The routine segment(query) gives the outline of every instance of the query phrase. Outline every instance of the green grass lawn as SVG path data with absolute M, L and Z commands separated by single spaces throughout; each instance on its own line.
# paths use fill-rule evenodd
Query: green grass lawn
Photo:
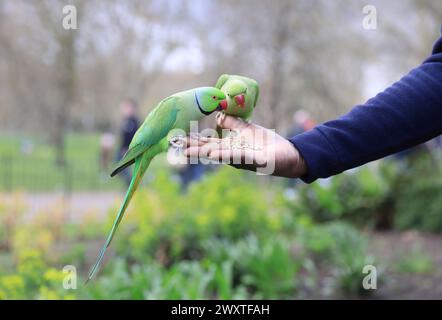
M 40 191 L 62 190 L 68 188 L 75 190 L 104 190 L 121 189 L 123 185 L 121 179 L 110 179 L 107 173 L 101 172 L 99 163 L 100 151 L 99 142 L 100 136 L 96 134 L 69 134 L 66 139 L 66 154 L 67 164 L 66 168 L 55 165 L 55 150 L 51 145 L 41 139 L 35 138 L 11 136 L 4 135 L 0 136 L 0 190 L 5 191 L 19 190 Z M 25 155 L 22 151 L 22 146 L 25 139 L 32 142 L 32 152 Z
M 55 151 L 54 147 L 40 138 L 24 137 L 8 135 L 0 135 L 0 191 L 12 191 L 16 190 L 33 191 L 47 191 L 62 190 L 85 191 L 122 190 L 126 188 L 120 177 L 110 178 L 109 172 L 103 172 L 100 168 L 100 134 L 85 134 L 73 133 L 66 136 L 66 154 L 67 164 L 66 168 L 55 165 Z M 165 155 L 161 155 L 151 163 L 150 172 L 167 168 Z M 25 154 L 21 151 L 24 140 L 30 141 L 33 146 L 31 153 Z M 111 153 L 113 158 L 116 153 Z M 111 163 L 110 168 L 115 164 Z M 149 180 L 144 178 L 145 182 Z

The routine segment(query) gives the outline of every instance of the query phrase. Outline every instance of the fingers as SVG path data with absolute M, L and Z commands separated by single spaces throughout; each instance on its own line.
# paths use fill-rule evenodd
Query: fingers
M 248 123 L 240 118 L 235 117 L 224 114 L 226 113 L 218 112 L 216 116 L 216 121 L 218 126 L 223 129 L 243 129 L 248 127 L 249 123 Z
M 189 158 L 200 158 L 218 161 L 220 161 L 223 159 L 230 159 L 234 154 L 231 149 L 216 138 L 208 138 L 200 138 L 197 140 L 191 138 L 187 140 L 187 146 L 183 154 Z
M 221 139 L 209 137 L 201 136 L 196 137 L 190 136 L 191 137 L 186 137 L 185 142 L 185 148 L 198 147 L 200 147 L 207 144 L 221 144 Z
M 191 137 L 186 137 L 185 144 L 185 148 L 195 147 L 200 146 L 206 143 L 207 142 L 205 137 L 199 136 L 200 137 L 195 137 L 189 136 Z
M 257 167 L 253 165 L 239 164 L 230 164 L 230 166 L 235 167 L 233 168 L 239 169 L 251 171 L 255 172 L 257 171 Z
M 215 162 L 229 164 L 239 168 L 243 168 L 249 170 L 255 170 L 258 165 L 257 158 L 257 154 L 253 149 L 233 148 L 230 145 L 222 143 L 219 139 L 213 138 L 204 138 L 205 142 L 198 141 L 194 139 L 189 139 L 188 147 L 184 151 L 184 155 L 189 158 L 200 159 L 204 159 Z
M 202 148 L 203 149 L 200 153 L 204 157 L 210 160 L 222 163 L 229 164 L 235 163 L 239 164 L 241 163 L 244 156 L 244 152 L 242 150 L 226 148 L 224 147 L 218 146 L 217 148 L 213 148 L 205 150 Z

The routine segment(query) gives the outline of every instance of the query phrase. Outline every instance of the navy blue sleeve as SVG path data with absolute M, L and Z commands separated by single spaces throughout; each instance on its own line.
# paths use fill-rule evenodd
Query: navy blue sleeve
M 325 178 L 416 145 L 442 134 L 442 37 L 435 44 L 432 55 L 419 66 L 393 85 L 369 100 L 365 104 L 356 106 L 348 113 L 339 118 L 320 125 L 309 131 L 289 139 L 299 151 L 308 166 L 308 174 L 302 178 L 304 182 L 309 183 L 319 178 Z

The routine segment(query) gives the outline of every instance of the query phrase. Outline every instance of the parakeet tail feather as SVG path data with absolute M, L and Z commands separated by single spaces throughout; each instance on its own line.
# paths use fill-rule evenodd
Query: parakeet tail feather
M 131 165 L 136 161 L 132 160 L 120 166 L 115 169 L 114 170 L 110 175 L 112 177 L 113 177 Z
M 104 245 L 100 251 L 99 255 L 96 262 L 91 269 L 88 276 L 86 283 L 93 278 L 97 271 L 98 271 L 104 257 L 106 250 L 109 246 L 118 227 L 122 219 L 130 201 L 134 193 L 142 179 L 145 172 L 150 163 L 151 159 L 145 159 L 141 156 L 135 160 L 133 176 L 122 205 L 115 220 L 109 235 Z

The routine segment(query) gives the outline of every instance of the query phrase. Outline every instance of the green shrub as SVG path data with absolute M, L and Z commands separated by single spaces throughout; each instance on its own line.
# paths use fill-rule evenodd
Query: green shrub
M 262 242 L 252 235 L 245 239 L 234 242 L 227 240 L 213 240 L 206 243 L 207 256 L 203 260 L 197 261 L 179 261 L 167 268 L 155 261 L 130 266 L 122 259 L 117 259 L 110 265 L 105 275 L 101 276 L 87 291 L 83 292 L 86 298 L 105 299 L 201 299 L 212 298 L 216 299 L 277 298 L 289 298 L 294 297 L 296 292 L 297 274 L 301 266 L 301 260 L 293 258 L 287 240 L 270 238 Z
M 359 231 L 347 223 L 338 222 L 334 222 L 306 229 L 302 236 L 304 248 L 320 266 L 324 267 L 331 272 L 333 279 L 334 292 L 340 291 L 345 295 L 362 295 L 371 292 L 364 289 L 362 285 L 365 274 L 362 272 L 365 265 L 374 264 L 373 258 L 367 254 L 366 241 L 365 237 L 361 235 Z
M 207 239 L 220 238 L 236 240 L 251 234 L 262 236 L 283 232 L 288 226 L 291 213 L 282 205 L 276 206 L 275 198 L 280 197 L 276 192 L 268 192 L 263 188 L 256 185 L 251 178 L 232 169 L 224 168 L 215 173 L 208 175 L 199 182 L 192 185 L 187 193 L 183 195 L 177 183 L 172 180 L 166 175 L 158 175 L 147 190 L 140 190 L 133 202 L 125 220 L 115 240 L 120 255 L 127 255 L 131 258 L 141 260 L 153 255 L 166 264 L 181 259 L 199 259 L 202 254 L 202 245 Z
M 26 206 L 24 202 L 22 194 L 18 193 L 14 193 L 8 201 L 0 201 L 0 249 L 7 250 L 11 249 L 12 245 L 12 240 L 14 232 L 18 229 L 18 225 L 22 222 L 22 217 L 25 210 Z
M 398 180 L 395 201 L 396 210 L 395 225 L 400 229 L 417 229 L 435 232 L 442 232 L 442 162 L 438 162 L 426 155 L 424 155 L 413 162 L 413 165 L 406 167 L 402 174 L 402 179 Z
M 178 184 L 165 174 L 158 174 L 146 190 L 141 190 L 134 200 L 114 242 L 118 255 L 127 261 L 128 266 L 119 261 L 114 269 L 106 268 L 94 292 L 92 297 L 109 297 L 108 293 L 113 292 L 110 296 L 139 299 L 148 297 L 173 298 L 191 297 L 216 298 L 228 298 L 244 296 L 255 298 L 292 298 L 296 296 L 299 283 L 298 275 L 307 257 L 313 255 L 315 261 L 319 261 L 332 271 L 338 289 L 352 295 L 360 292 L 363 276 L 362 269 L 369 259 L 366 254 L 365 241 L 356 229 L 345 224 L 330 224 L 315 226 L 309 217 L 303 213 L 303 209 L 284 199 L 278 185 L 270 191 L 255 181 L 255 176 L 224 168 L 192 185 L 186 194 L 182 194 Z M 369 172 L 361 174 L 357 179 L 365 203 L 381 194 Z M 304 249 L 294 256 L 292 245 L 300 237 Z M 346 204 L 346 208 L 362 208 L 362 201 Z M 324 189 L 320 198 L 322 204 L 327 203 L 328 190 Z M 344 183 L 339 181 L 337 194 L 342 198 Z M 185 283 L 186 289 L 173 287 L 174 281 Z M 193 279 L 195 275 L 208 277 L 198 278 Z M 307 274 L 311 279 L 317 275 Z M 111 216 L 108 225 L 114 220 Z M 152 279 L 159 279 L 159 284 Z
M 214 240 L 206 243 L 206 251 L 208 255 L 207 259 L 221 263 L 224 261 L 231 261 L 233 264 L 233 278 L 236 284 L 246 287 L 252 294 L 256 298 L 285 298 L 294 297 L 296 290 L 297 278 L 297 274 L 301 267 L 302 259 L 294 257 L 291 253 L 290 246 L 288 240 L 278 237 L 269 237 L 265 239 L 260 239 L 251 235 L 244 239 L 236 242 L 225 240 Z
M 366 275 L 362 272 L 365 265 L 374 265 L 374 261 L 372 257 L 367 254 L 366 243 L 366 239 L 354 228 L 346 224 L 337 223 L 326 226 L 326 232 L 328 232 L 334 240 L 334 244 L 330 250 L 331 256 L 331 260 L 335 265 L 333 273 L 337 283 L 338 288 L 346 295 L 362 295 L 372 293 L 363 288 L 363 279 Z
M 206 299 L 210 298 L 233 299 L 242 299 L 247 297 L 244 289 L 240 288 L 236 289 L 232 287 L 231 271 L 231 267 L 227 262 L 220 265 L 207 263 L 203 264 L 193 261 L 182 261 L 175 264 L 170 268 L 166 269 L 158 263 L 154 261 L 145 265 L 135 265 L 129 268 L 125 261 L 118 259 L 113 262 L 111 271 L 105 276 L 98 279 L 97 283 L 92 283 L 88 291 L 84 291 L 83 294 L 86 298 L 101 299 Z
M 36 250 L 26 250 L 21 252 L 17 262 L 16 271 L 13 273 L 0 276 L 0 299 L 75 299 L 75 294 L 63 288 L 63 280 L 65 275 L 60 271 L 50 267 L 45 262 L 41 254 Z
M 310 185 L 304 185 L 299 188 L 297 204 L 292 205 L 294 211 L 301 212 L 310 216 L 317 222 L 324 222 L 342 219 L 364 227 L 375 225 L 385 227 L 395 227 L 402 230 L 415 229 L 433 232 L 442 232 L 442 162 L 428 153 L 419 152 L 402 161 L 394 160 L 379 161 L 376 165 L 366 166 L 332 177 L 326 180 L 319 180 Z
M 276 233 L 281 235 L 294 233 L 294 218 L 283 197 L 278 185 L 271 191 L 265 189 L 254 174 L 242 173 L 233 169 L 223 168 L 193 184 L 184 195 L 178 184 L 165 173 L 158 173 L 147 189 L 138 192 L 113 243 L 119 256 L 125 259 L 126 265 L 119 259 L 112 269 L 107 267 L 97 284 L 91 290 L 90 297 L 116 297 L 124 299 L 165 298 L 217 298 L 221 299 L 244 298 L 248 296 L 261 297 L 276 297 L 293 296 L 296 282 L 296 274 L 301 264 L 291 256 L 288 242 L 281 237 L 273 239 Z M 108 228 L 113 221 L 113 215 L 109 217 Z M 221 251 L 227 255 L 225 259 L 220 258 Z
M 373 166 L 365 166 L 358 169 L 335 176 L 326 180 L 317 181 L 310 185 L 301 186 L 299 193 L 299 205 L 302 211 L 307 213 L 312 216 L 315 221 L 322 222 L 340 219 L 345 219 L 363 225 L 373 221 L 374 213 L 383 202 L 388 194 L 389 190 L 389 183 L 381 173 L 379 167 Z

